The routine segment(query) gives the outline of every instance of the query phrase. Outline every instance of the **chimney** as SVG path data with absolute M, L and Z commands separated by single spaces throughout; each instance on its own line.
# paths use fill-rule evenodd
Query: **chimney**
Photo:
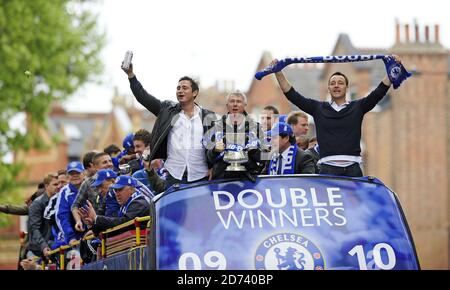
M 405 26 L 405 39 L 406 43 L 409 43 L 410 42 L 409 33 L 409 26 L 407 23 Z
M 415 42 L 418 43 L 420 42 L 419 27 L 418 22 L 417 24 L 417 20 L 414 20 L 415 34 Z
M 398 19 L 396 19 L 396 25 L 395 23 L 396 33 L 396 37 L 395 42 L 396 44 L 400 43 L 400 25 Z
M 429 27 L 427 24 L 425 27 L 425 42 L 428 43 L 429 43 L 430 39 L 429 31 Z
M 440 42 L 439 37 L 439 26 L 437 23 L 435 26 L 435 43 L 439 43 Z

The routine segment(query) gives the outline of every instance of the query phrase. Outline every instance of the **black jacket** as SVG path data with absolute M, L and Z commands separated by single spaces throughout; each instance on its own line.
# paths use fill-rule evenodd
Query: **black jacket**
M 312 156 L 314 164 L 315 169 L 315 173 L 318 174 L 319 174 L 319 171 L 317 163 L 320 159 L 319 153 L 313 148 L 308 148 L 310 149 L 305 150 L 306 153 Z
M 313 157 L 300 148 L 299 147 L 296 156 L 295 167 L 294 174 L 315 174 L 315 170 Z M 270 165 L 270 161 L 268 161 L 264 170 L 261 174 L 269 174 L 268 170 Z
M 98 233 L 110 228 L 114 227 L 129 221 L 137 217 L 142 217 L 150 215 L 150 204 L 142 194 L 141 196 L 137 198 L 130 203 L 128 208 L 126 212 L 123 216 L 119 217 L 107 217 L 98 214 L 92 229 L 94 233 Z M 141 228 L 145 227 L 143 224 Z
M 229 177 L 235 177 L 226 175 L 226 169 L 229 164 L 223 161 L 223 156 L 220 156 L 220 153 L 215 151 L 215 134 L 218 132 L 233 132 L 234 128 L 229 124 L 225 122 L 227 114 L 220 119 L 214 122 L 213 128 L 208 133 L 205 137 L 206 148 L 208 149 L 207 156 L 208 163 L 213 164 L 212 175 L 214 179 Z M 259 174 L 261 167 L 261 144 L 265 144 L 265 136 L 259 123 L 246 116 L 246 124 L 243 128 L 244 128 L 246 134 L 251 133 L 260 141 L 259 145 L 248 150 L 248 157 L 249 161 L 247 163 L 243 164 L 247 170 L 247 172 L 253 175 Z M 249 140 L 246 138 L 246 145 Z M 226 139 L 224 137 L 224 143 L 226 143 Z M 226 128 L 224 131 L 224 123 Z M 249 116 L 245 113 L 243 113 L 247 116 Z
M 51 238 L 51 231 L 50 220 L 44 219 L 44 211 L 49 201 L 48 193 L 44 193 L 33 201 L 30 206 L 28 215 L 29 215 L 28 225 L 29 239 L 29 250 L 33 251 L 36 254 L 42 254 L 43 249 L 49 246 L 49 241 Z
M 317 136 L 317 142 L 320 147 L 319 153 L 321 158 L 334 155 L 343 155 L 360 156 L 361 150 L 360 146 L 362 122 L 365 114 L 373 109 L 376 105 L 386 94 L 390 87 L 381 82 L 376 89 L 371 92 L 367 97 L 351 101 L 345 108 L 339 111 L 334 110 L 329 102 L 306 98 L 300 94 L 292 87 L 285 95 L 291 102 L 305 112 L 313 116 L 316 128 Z
M 177 118 L 182 109 L 180 104 L 172 101 L 161 101 L 155 97 L 146 92 L 136 77 L 134 77 L 129 79 L 131 89 L 138 102 L 157 117 L 152 131 L 150 143 L 151 152 L 150 155 L 150 160 L 157 159 L 167 159 L 167 137 L 176 120 L 174 117 Z M 203 133 L 205 133 L 212 127 L 212 123 L 218 118 L 215 113 L 207 109 L 201 108 L 201 115 L 203 127 Z

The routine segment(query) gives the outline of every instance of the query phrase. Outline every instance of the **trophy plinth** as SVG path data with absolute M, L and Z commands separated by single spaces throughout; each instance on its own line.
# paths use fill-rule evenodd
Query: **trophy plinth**
M 245 133 L 225 133 L 227 142 L 230 146 L 230 149 L 228 145 L 227 145 L 226 151 L 223 158 L 224 161 L 231 164 L 226 168 L 226 171 L 246 171 L 246 167 L 241 164 L 248 163 L 248 153 L 244 150 L 245 142 Z
M 226 171 L 246 171 L 246 167 L 241 164 L 248 162 L 248 158 L 246 152 L 242 151 L 227 151 L 224 156 L 223 160 L 231 165 L 227 166 Z

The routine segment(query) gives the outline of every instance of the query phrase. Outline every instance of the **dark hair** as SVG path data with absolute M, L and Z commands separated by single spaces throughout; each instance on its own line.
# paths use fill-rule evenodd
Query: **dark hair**
M 296 143 L 296 139 L 294 135 L 290 135 L 286 133 L 280 133 L 279 136 L 281 138 L 289 137 L 289 141 L 291 144 L 295 144 Z
M 296 143 L 296 139 L 295 135 L 290 135 L 289 137 L 289 141 L 292 145 Z
M 85 169 L 89 168 L 93 162 L 93 160 L 94 156 L 99 152 L 97 151 L 91 151 L 87 153 L 83 156 L 83 158 L 82 162 Z
M 264 107 L 263 110 L 269 110 L 273 111 L 273 113 L 278 115 L 279 114 L 279 110 L 275 107 L 271 105 L 268 105 Z
M 344 77 L 346 85 L 347 87 L 349 83 L 347 76 L 346 76 L 342 73 L 338 71 L 338 72 L 333 73 L 330 77 L 328 81 L 328 85 L 329 84 L 332 77 L 336 75 Z
M 110 144 L 110 145 L 105 148 L 104 148 L 103 152 L 104 152 L 110 155 L 120 152 L 121 152 L 120 148 L 116 145 L 114 144 Z
M 140 129 L 134 134 L 133 141 L 136 140 L 142 141 L 145 145 L 146 146 L 148 146 L 150 144 L 151 136 L 150 132 L 145 129 Z
M 190 81 L 192 89 L 192 92 L 196 91 L 199 92 L 199 86 L 197 82 L 193 79 L 191 77 L 185 76 L 181 78 L 180 78 L 178 82 L 180 82 L 184 80 L 186 80 Z
M 93 164 L 96 164 L 96 161 L 101 157 L 105 156 L 109 156 L 109 154 L 105 152 L 99 152 L 101 153 L 96 153 L 93 158 L 92 160 Z

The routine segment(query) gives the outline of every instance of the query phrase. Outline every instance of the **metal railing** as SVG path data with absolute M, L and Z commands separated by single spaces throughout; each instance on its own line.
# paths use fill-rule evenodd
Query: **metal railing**
M 135 228 L 135 247 L 140 247 L 142 242 L 141 235 L 141 223 L 146 222 L 150 220 L 150 216 L 146 216 L 144 217 L 138 217 L 125 223 L 119 225 L 99 233 L 99 237 L 101 241 L 101 259 L 106 258 L 106 242 L 107 236 L 120 230 L 128 227 L 134 224 Z M 59 269 L 64 271 L 65 267 L 65 255 L 66 251 L 80 245 L 81 241 L 89 241 L 97 237 L 93 234 L 85 237 L 81 239 L 68 245 L 64 245 L 49 252 L 49 256 L 59 254 L 59 262 L 60 264 Z M 46 267 L 45 261 L 42 261 L 41 267 L 44 271 Z M 37 260 L 41 257 L 35 257 L 35 260 Z

